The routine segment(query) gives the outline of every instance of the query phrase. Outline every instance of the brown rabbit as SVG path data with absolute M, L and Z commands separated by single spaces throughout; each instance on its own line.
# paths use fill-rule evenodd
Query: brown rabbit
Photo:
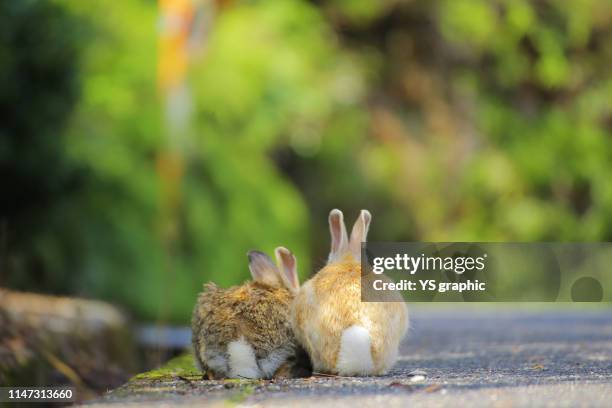
M 363 210 L 354 226 L 349 241 L 341 210 L 332 210 L 329 217 L 330 232 L 332 237 L 331 250 L 327 265 L 302 286 L 293 303 L 292 310 L 292 325 L 297 338 L 307 351 L 311 359 L 314 371 L 345 375 L 380 375 L 386 373 L 395 363 L 400 342 L 407 329 L 408 317 L 406 306 L 399 295 L 394 294 L 390 297 L 394 302 L 361 302 L 361 243 L 365 242 L 371 218 L 370 212 Z
M 197 363 L 210 379 L 229 377 L 236 378 L 262 378 L 303 376 L 307 374 L 309 362 L 305 353 L 297 344 L 289 320 L 290 304 L 299 287 L 297 272 L 297 263 L 293 254 L 285 248 L 280 247 L 274 250 L 279 267 L 264 253 L 257 251 L 250 251 L 248 255 L 250 271 L 254 281 L 227 289 L 218 288 L 214 283 L 205 284 L 205 290 L 199 295 L 192 317 L 192 340 Z

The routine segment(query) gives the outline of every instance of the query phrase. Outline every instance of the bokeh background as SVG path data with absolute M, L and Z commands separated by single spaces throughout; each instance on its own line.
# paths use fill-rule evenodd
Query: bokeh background
M 8 0 L 0 2 L 0 287 L 100 299 L 122 306 L 135 320 L 187 324 L 200 285 L 211 280 L 225 287 L 248 279 L 246 252 L 253 247 L 271 253 L 275 246 L 285 245 L 297 254 L 303 279 L 324 262 L 328 248 L 327 215 L 331 208 L 342 208 L 350 221 L 365 207 L 375 216 L 369 238 L 382 241 L 611 241 L 612 229 L 612 3 L 607 0 L 380 0 L 259 1 L 123 0 Z

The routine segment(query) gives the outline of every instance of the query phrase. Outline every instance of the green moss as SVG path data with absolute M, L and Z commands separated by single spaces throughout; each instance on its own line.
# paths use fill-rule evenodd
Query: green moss
M 169 395 L 185 395 L 203 393 L 215 393 L 226 406 L 234 406 L 242 403 L 255 392 L 258 387 L 262 386 L 265 382 L 257 379 L 226 379 L 215 381 L 204 380 L 203 375 L 195 366 L 192 353 L 186 353 L 171 360 L 159 368 L 136 375 L 128 383 L 112 392 L 112 398 L 119 400 L 133 398 L 137 395 L 155 399 L 163 398 Z
M 130 381 L 151 380 L 171 380 L 180 377 L 190 380 L 197 380 L 202 378 L 202 373 L 195 367 L 193 357 L 191 353 L 186 353 L 171 360 L 167 363 L 159 368 L 135 375 Z

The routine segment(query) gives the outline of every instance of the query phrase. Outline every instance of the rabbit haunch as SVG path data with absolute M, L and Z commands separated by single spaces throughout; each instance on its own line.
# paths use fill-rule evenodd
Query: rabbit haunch
M 309 354 L 315 371 L 325 372 L 343 375 L 378 375 L 386 373 L 396 361 L 400 341 L 407 329 L 408 319 L 406 307 L 400 297 L 394 302 L 361 302 L 361 271 L 360 256 L 361 242 L 365 242 L 371 218 L 370 213 L 363 210 L 353 228 L 348 240 L 342 214 L 339 210 L 334 210 L 330 213 L 329 222 L 332 241 L 328 264 L 311 279 L 304 284 L 294 299 L 292 310 L 292 324 L 296 337 Z

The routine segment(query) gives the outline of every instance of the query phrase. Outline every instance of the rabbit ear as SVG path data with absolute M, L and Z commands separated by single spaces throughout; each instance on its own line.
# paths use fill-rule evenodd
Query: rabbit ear
M 297 261 L 294 255 L 287 249 L 283 247 L 277 247 L 275 250 L 275 255 L 280 268 L 279 275 L 284 285 L 291 293 L 296 294 L 299 289 L 299 281 L 297 271 Z
M 337 209 L 333 209 L 329 215 L 329 223 L 331 238 L 331 249 L 327 263 L 338 260 L 344 255 L 348 248 L 347 232 L 343 217 L 343 213 Z
M 366 241 L 368 231 L 371 220 L 371 215 L 369 211 L 365 210 L 361 210 L 360 214 L 352 229 L 349 245 L 351 253 L 356 260 L 359 261 L 361 260 L 361 243 Z
M 249 261 L 249 267 L 253 280 L 260 283 L 275 287 L 281 287 L 281 282 L 279 278 L 279 272 L 277 267 L 269 256 L 262 252 L 253 250 L 247 253 Z

